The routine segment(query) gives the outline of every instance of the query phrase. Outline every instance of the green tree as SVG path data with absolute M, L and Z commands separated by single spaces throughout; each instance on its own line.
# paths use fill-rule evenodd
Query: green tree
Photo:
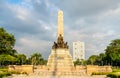
M 15 43 L 15 39 L 13 35 L 6 32 L 7 31 L 3 29 L 5 28 L 0 28 L 0 54 L 9 54 L 13 55 L 17 52 L 16 51 L 14 48 Z
M 86 65 L 86 61 L 82 59 L 80 60 L 81 59 L 76 59 L 78 60 L 74 61 L 74 66 L 79 65 Z
M 17 59 L 16 61 L 17 58 L 15 56 L 16 52 L 17 53 L 15 49 L 14 48 L 15 43 L 15 39 L 13 35 L 8 33 L 4 28 L 0 28 L 0 65 L 7 65 L 12 64 L 16 64 Z
M 17 58 L 11 55 L 5 54 L 1 54 L 0 57 L 0 65 L 4 65 L 15 64 L 17 60 L 15 59 Z
M 18 54 L 17 57 L 17 64 L 19 65 L 26 64 L 26 59 L 27 61 L 26 56 L 27 55 L 22 54 Z
M 89 57 L 88 60 L 88 64 L 92 64 L 93 65 L 98 64 L 97 61 L 99 58 L 99 56 L 97 55 L 93 55 Z
M 47 63 L 46 59 L 45 61 L 44 59 L 40 53 L 34 53 L 33 55 L 32 53 L 30 60 L 31 60 L 31 64 L 34 65 L 43 65 Z
M 106 57 L 107 63 L 108 64 L 112 65 L 116 66 L 114 65 L 119 65 L 120 67 L 120 39 L 114 39 L 116 40 L 112 40 L 112 41 L 107 47 L 105 50 Z
M 105 65 L 105 60 L 106 54 L 104 53 L 100 53 L 99 56 L 100 60 L 99 61 L 101 66 Z

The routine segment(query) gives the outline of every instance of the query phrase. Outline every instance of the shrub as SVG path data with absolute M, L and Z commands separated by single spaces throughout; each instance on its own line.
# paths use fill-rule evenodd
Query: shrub
M 0 69 L 0 71 L 1 71 L 5 72 L 9 70 L 7 69 L 3 68 L 5 69 Z
M 22 74 L 26 74 L 27 75 L 29 73 L 25 72 L 20 73 Z
M 20 72 L 16 71 L 10 71 L 11 74 L 22 74 Z
M 107 76 L 107 77 L 116 78 L 120 78 L 120 72 L 111 72 L 113 73 L 109 73 Z
M 120 69 L 113 69 L 113 72 L 120 72 Z
M 9 73 L 7 68 L 0 68 L 0 78 L 7 76 L 10 76 L 11 75 L 10 71 Z
M 1 71 L 0 74 L 0 78 L 8 76 L 12 75 L 11 74 L 11 73 L 6 71 L 6 72 Z
M 105 75 L 109 74 L 109 72 L 93 72 L 92 75 Z

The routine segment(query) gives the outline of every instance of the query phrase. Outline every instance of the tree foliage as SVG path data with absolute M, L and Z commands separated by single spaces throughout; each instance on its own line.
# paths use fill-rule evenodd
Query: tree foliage
M 44 65 L 48 62 L 45 60 L 44 59 L 41 54 L 37 53 L 34 53 L 33 56 L 32 54 L 30 58 L 27 58 L 26 55 L 22 54 L 18 54 L 16 50 L 14 49 L 15 43 L 15 39 L 14 35 L 11 34 L 7 32 L 4 28 L 0 28 L 0 65 L 4 65 L 15 64 L 20 65 L 27 64 L 40 65 L 38 64 L 43 65 Z
M 11 55 L 3 54 L 1 55 L 0 56 L 0 65 L 4 65 L 15 64 L 17 60 L 16 57 L 15 57 Z
M 30 60 L 31 64 L 34 65 L 44 65 L 48 62 L 45 60 L 44 59 L 40 53 L 35 53 L 31 55 Z
M 15 54 L 17 53 L 15 49 L 14 48 L 15 43 L 15 39 L 13 35 L 8 33 L 4 28 L 0 28 L 0 65 L 4 65 L 15 64 L 17 60 L 16 59 Z
M 93 55 L 91 56 L 90 56 L 88 60 L 88 64 L 95 65 L 97 61 L 99 58 L 99 56 L 97 55 Z
M 120 65 L 120 39 L 114 39 L 116 40 L 111 40 L 113 41 L 109 44 L 105 50 L 106 52 L 105 51 L 106 56 L 106 60 L 107 60 L 109 64 L 114 65 Z
M 19 65 L 26 64 L 26 59 L 27 61 L 26 55 L 22 54 L 17 54 L 17 58 L 16 56 L 17 60 L 17 64 Z
M 5 32 L 7 31 L 3 29 L 5 28 L 0 28 L 0 54 L 11 54 L 12 55 L 16 53 L 16 50 L 14 48 L 15 43 L 15 39 L 13 35 L 8 33 L 9 32 Z
M 82 59 L 80 60 L 81 59 L 76 59 L 78 60 L 74 61 L 74 66 L 79 65 L 86 65 L 86 61 Z
M 112 40 L 110 44 L 106 47 L 105 52 L 106 53 L 101 53 L 97 56 L 98 55 L 93 55 L 89 58 L 87 62 L 89 63 L 87 64 L 91 64 L 104 65 L 109 65 L 116 66 L 120 66 L 120 39 L 114 39 L 116 40 Z

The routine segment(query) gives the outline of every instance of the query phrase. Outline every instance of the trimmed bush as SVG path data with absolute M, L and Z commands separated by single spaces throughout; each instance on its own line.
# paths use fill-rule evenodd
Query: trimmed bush
M 28 75 L 28 73 L 27 72 L 23 72 L 20 74 L 24 74 Z
M 20 72 L 16 71 L 12 71 L 9 73 L 14 74 L 22 74 Z
M 113 72 L 120 72 L 120 69 L 113 69 Z
M 112 72 L 114 73 L 110 73 L 106 76 L 108 77 L 115 78 L 120 78 L 120 72 Z
M 109 72 L 93 72 L 92 75 L 105 75 L 109 74 Z
M 5 71 L 7 72 L 0 71 L 0 78 L 8 76 L 12 75 L 10 74 L 12 73 Z

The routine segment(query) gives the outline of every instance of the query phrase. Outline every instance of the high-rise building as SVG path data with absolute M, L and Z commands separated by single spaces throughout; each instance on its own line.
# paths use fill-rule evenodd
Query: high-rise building
M 82 58 L 84 61 L 85 57 L 85 46 L 84 42 L 76 41 L 78 42 L 73 42 L 73 61 L 76 61 L 77 59 L 81 60 Z

